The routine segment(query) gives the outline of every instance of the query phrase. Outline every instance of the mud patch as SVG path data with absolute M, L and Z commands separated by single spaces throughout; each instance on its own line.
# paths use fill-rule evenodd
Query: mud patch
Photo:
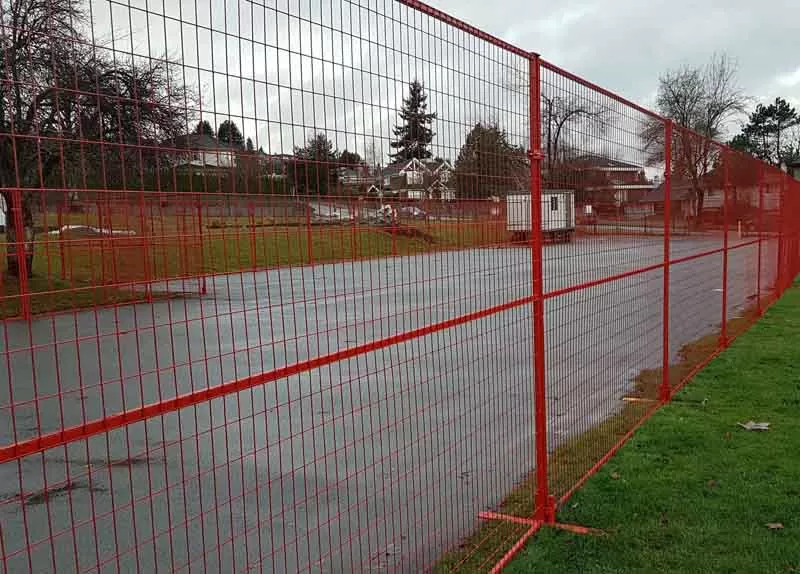
M 90 485 L 86 482 L 82 481 L 70 481 L 65 483 L 42 490 L 5 496 L 0 496 L 0 499 L 7 501 L 18 501 L 27 506 L 37 506 L 48 503 L 52 500 L 63 497 L 72 492 L 79 491 L 85 491 L 95 493 L 102 493 L 107 492 L 106 488 L 96 485 Z

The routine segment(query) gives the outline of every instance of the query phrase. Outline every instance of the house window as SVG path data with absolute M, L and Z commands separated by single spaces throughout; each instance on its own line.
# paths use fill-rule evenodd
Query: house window
M 421 184 L 423 180 L 422 173 L 416 172 L 407 172 L 407 183 L 411 185 L 417 184 Z
M 551 211 L 558 211 L 558 197 L 554 196 L 552 196 L 550 201 L 551 205 Z

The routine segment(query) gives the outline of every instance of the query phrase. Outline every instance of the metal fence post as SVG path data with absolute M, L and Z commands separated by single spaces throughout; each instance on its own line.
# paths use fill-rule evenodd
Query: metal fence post
M 540 60 L 538 54 L 532 54 L 529 59 L 529 95 L 530 139 L 531 143 L 530 160 L 531 180 L 530 184 L 532 273 L 533 309 L 534 411 L 536 481 L 534 519 L 551 523 L 555 521 L 554 500 L 549 496 L 548 469 L 547 414 L 546 403 L 544 310 L 543 263 L 543 248 L 541 228 L 541 162 L 543 158 L 541 146 Z
M 758 207 L 758 223 L 757 266 L 757 295 L 756 299 L 757 311 L 758 317 L 763 314 L 761 295 L 762 290 L 761 285 L 762 253 L 763 229 L 763 213 L 765 182 L 765 172 L 763 164 L 759 164 L 759 184 L 758 188 L 759 192 Z
M 780 297 L 784 290 L 784 279 L 783 275 L 784 267 L 783 263 L 784 255 L 784 226 L 785 218 L 783 213 L 786 205 L 786 188 L 785 183 L 787 175 L 781 171 L 780 178 L 778 220 L 778 241 L 776 278 L 775 282 L 776 298 Z
M 673 123 L 668 119 L 665 124 L 665 133 L 664 148 L 665 160 L 664 183 L 664 217 L 663 224 L 664 238 L 663 242 L 664 252 L 663 282 L 662 337 L 662 379 L 660 391 L 660 401 L 668 402 L 671 396 L 670 371 L 670 344 L 669 322 L 670 300 L 669 296 L 670 286 L 671 232 L 671 191 L 672 151 Z
M 720 347 L 726 347 L 728 342 L 727 325 L 728 274 L 729 228 L 729 197 L 730 193 L 729 170 L 730 153 L 724 149 L 723 154 L 724 175 L 723 194 L 723 267 L 722 290 L 722 303 L 721 307 L 722 319 L 719 343 Z

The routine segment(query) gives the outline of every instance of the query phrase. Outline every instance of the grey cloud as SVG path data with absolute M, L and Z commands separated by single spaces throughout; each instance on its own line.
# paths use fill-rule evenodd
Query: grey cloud
M 438 112 L 436 152 L 454 159 L 472 123 L 482 120 L 498 120 L 517 144 L 528 145 L 527 88 L 514 84 L 517 77 L 525 77 L 526 61 L 389 0 L 163 0 L 130 0 L 130 5 L 102 0 L 91 0 L 95 35 L 113 38 L 113 47 L 121 53 L 132 50 L 138 58 L 159 58 L 166 54 L 196 91 L 205 115 L 218 123 L 231 116 L 258 145 L 277 153 L 301 144 L 312 129 L 326 130 L 339 147 L 363 152 L 373 141 L 385 156 L 408 81 L 417 78 L 426 84 L 431 110 Z M 496 1 L 432 0 L 434 6 L 528 50 L 539 52 L 546 59 L 637 102 L 652 105 L 659 74 L 674 66 L 705 63 L 714 51 L 724 51 L 739 60 L 741 85 L 750 95 L 767 100 L 779 95 L 800 103 L 800 53 L 793 49 L 800 34 L 800 18 L 790 17 L 792 0 L 773 0 L 770 7 L 763 2 L 708 0 L 697 10 L 694 0 L 643 3 L 635 0 Z M 642 118 L 616 106 L 602 137 L 575 126 L 572 140 L 593 151 L 616 146 L 615 155 L 630 156 Z M 549 90 L 602 106 L 610 103 L 593 93 L 555 78 Z
M 541 1 L 507 0 L 496 4 L 467 0 L 432 0 L 433 5 L 481 27 L 526 49 L 539 52 L 546 59 L 635 101 L 652 105 L 659 73 L 684 64 L 699 65 L 706 63 L 714 51 L 727 53 L 739 62 L 741 86 L 757 100 L 770 100 L 777 96 L 800 102 L 800 52 L 797 48 L 800 35 L 800 10 L 795 0 L 773 0 L 757 2 L 750 0 L 675 0 L 665 1 L 613 0 L 545 2 Z

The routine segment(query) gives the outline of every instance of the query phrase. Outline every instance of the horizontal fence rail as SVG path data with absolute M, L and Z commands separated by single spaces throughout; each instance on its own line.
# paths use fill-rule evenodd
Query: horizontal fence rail
M 415 0 L 153 2 L 104 0 L 0 0 L 3 69 L 0 145 L 0 322 L 0 562 L 3 572 L 224 572 L 499 571 L 528 540 L 654 411 L 751 324 L 790 286 L 800 268 L 800 183 L 782 171 L 702 136 L 477 28 Z

